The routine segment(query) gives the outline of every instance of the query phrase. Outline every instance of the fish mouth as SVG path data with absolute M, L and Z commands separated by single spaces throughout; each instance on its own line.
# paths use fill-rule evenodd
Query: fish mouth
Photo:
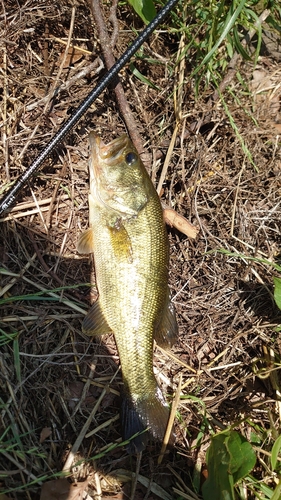
M 104 189 L 104 167 L 114 167 L 123 161 L 124 153 L 128 146 L 130 140 L 126 134 L 124 134 L 108 143 L 109 144 L 104 144 L 100 137 L 93 132 L 90 132 L 89 137 L 90 150 L 89 161 L 89 169 L 90 193 L 104 205 L 106 203 L 104 197 L 101 193 Z M 116 186 L 113 187 L 106 183 L 106 189 L 107 197 L 111 198 L 117 190 Z
M 94 169 L 98 169 L 100 160 L 106 161 L 106 164 L 110 166 L 116 164 L 121 157 L 128 144 L 129 140 L 128 135 L 124 134 L 108 143 L 109 144 L 104 144 L 100 137 L 96 136 L 92 131 L 89 136 L 90 147 L 93 165 Z

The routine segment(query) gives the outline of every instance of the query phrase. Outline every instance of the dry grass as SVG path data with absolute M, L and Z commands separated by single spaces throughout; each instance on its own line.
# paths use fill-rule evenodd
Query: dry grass
M 273 260 L 280 258 L 281 185 L 280 126 L 281 67 L 268 58 L 260 58 L 258 75 L 250 64 L 240 67 L 245 86 L 235 80 L 224 94 L 228 109 L 252 158 L 251 163 L 231 125 L 221 100 L 213 103 L 205 92 L 196 100 L 185 66 L 175 69 L 175 39 L 164 33 L 154 37 L 144 52 L 160 61 L 160 65 L 139 62 L 138 68 L 162 90 L 146 87 L 126 70 L 121 74 L 128 101 L 138 122 L 144 145 L 150 155 L 152 178 L 157 186 L 167 149 L 175 138 L 161 191 L 162 199 L 200 228 L 200 235 L 193 241 L 169 228 L 171 253 L 170 282 L 177 312 L 180 334 L 172 354 L 156 349 L 155 365 L 169 402 L 181 380 L 181 397 L 177 412 L 175 448 L 166 453 L 161 464 L 157 464 L 160 446 L 153 442 L 143 454 L 135 498 L 198 498 L 193 492 L 204 477 L 206 452 L 211 432 L 233 425 L 249 439 L 253 432 L 257 434 L 258 462 L 253 475 L 271 486 L 275 478 L 263 475 L 270 448 L 268 437 L 273 428 L 280 429 L 279 377 L 280 341 L 275 329 L 281 318 L 273 300 L 272 269 L 266 265 L 219 253 L 220 249 Z M 0 222 L 1 295 L 0 412 L 0 487 L 16 491 L 8 497 L 38 499 L 45 480 L 78 463 L 71 471 L 71 480 L 82 482 L 90 498 L 127 498 L 136 465 L 136 458 L 129 458 L 120 443 L 118 394 L 121 381 L 115 344 L 111 337 L 95 342 L 81 334 L 81 320 L 97 292 L 89 289 L 91 262 L 77 254 L 76 245 L 80 232 L 87 227 L 87 136 L 93 128 L 107 141 L 125 130 L 110 89 L 98 100 L 61 148 L 21 194 L 18 205 Z M 97 81 L 99 47 L 86 2 L 82 0 L 73 14 L 69 0 L 55 4 L 49 0 L 43 0 L 38 7 L 28 1 L 18 10 L 9 0 L 1 19 L 1 143 L 0 156 L 2 190 L 28 166 L 66 118 Z M 116 52 L 120 55 L 132 35 L 126 31 L 131 22 L 125 9 L 120 7 L 121 27 Z M 73 19 L 73 33 L 70 41 L 71 15 Z M 75 498 L 69 492 L 59 498 Z M 173 92 L 183 82 L 182 92 Z M 275 362 L 278 370 L 269 371 Z M 75 78 L 82 69 L 84 77 Z

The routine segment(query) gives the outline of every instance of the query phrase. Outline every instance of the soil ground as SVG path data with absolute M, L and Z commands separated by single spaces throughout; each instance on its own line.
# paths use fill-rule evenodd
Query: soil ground
M 161 200 L 200 229 L 195 240 L 173 228 L 168 228 L 170 244 L 170 285 L 178 319 L 179 338 L 171 353 L 155 349 L 155 368 L 169 403 L 180 382 L 181 396 L 175 421 L 176 442 L 158 465 L 159 443 L 151 442 L 142 455 L 134 499 L 186 498 L 199 488 L 206 475 L 206 451 L 210 443 L 210 434 L 232 425 L 249 440 L 255 430 L 259 450 L 273 427 L 280 428 L 279 369 L 269 371 L 272 366 L 279 368 L 281 345 L 276 328 L 281 322 L 281 315 L 273 299 L 273 277 L 278 274 L 268 264 L 245 258 L 252 257 L 280 263 L 281 180 L 280 125 L 281 66 L 270 53 L 260 57 L 256 66 L 251 62 L 239 64 L 240 79 L 233 77 L 222 99 L 212 99 L 214 89 L 202 83 L 196 98 L 194 80 L 189 78 L 192 67 L 192 54 L 188 55 L 181 70 L 176 62 L 179 38 L 161 28 L 143 48 L 141 56 L 133 60 L 136 67 L 156 88 L 137 79 L 127 66 L 120 75 L 125 94 L 136 122 L 153 182 L 158 185 L 166 155 L 176 127 L 175 104 L 180 113 L 175 142 L 161 191 Z M 120 373 L 114 340 L 110 335 L 100 340 L 89 339 L 80 332 L 84 315 L 98 293 L 87 285 L 95 282 L 91 259 L 79 255 L 76 249 L 78 237 L 88 226 L 88 132 L 93 129 L 107 142 L 127 130 L 111 87 L 102 94 L 60 147 L 21 192 L 14 208 L 0 220 L 1 305 L 0 402 L 0 433 L 2 440 L 0 455 L 0 483 L 10 498 L 77 498 L 85 490 L 90 498 L 122 499 L 130 496 L 131 478 L 137 466 L 135 457 L 129 457 L 123 447 L 109 447 L 120 441 L 119 410 Z M 103 59 L 95 25 L 88 4 L 81 0 L 73 12 L 71 1 L 16 2 L 7 0 L 1 15 L 1 134 L 0 165 L 1 193 L 24 171 L 105 72 L 97 57 Z M 142 26 L 126 4 L 118 7 L 119 31 L 113 53 L 118 58 L 135 36 L 131 28 Z M 71 478 L 47 487 L 41 495 L 42 485 L 65 467 L 70 450 L 74 452 Z M 268 457 L 261 449 L 253 475 L 259 479 Z M 110 33 L 109 4 L 104 2 L 103 11 Z M 72 15 L 74 22 L 70 49 L 66 52 Z M 78 436 L 84 436 L 76 451 L 72 448 Z M 268 485 L 274 485 L 274 478 L 269 475 L 265 480 Z M 75 78 L 83 69 L 84 77 Z

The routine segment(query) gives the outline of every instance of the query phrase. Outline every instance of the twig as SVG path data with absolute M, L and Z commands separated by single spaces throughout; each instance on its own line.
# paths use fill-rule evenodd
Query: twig
M 10 215 L 7 216 L 0 219 L 0 222 L 5 222 L 7 221 L 25 217 L 30 216 L 28 215 L 38 214 L 38 208 L 32 210 L 22 213 L 20 212 L 16 214 Z M 49 207 L 48 206 L 40 208 L 40 211 L 43 212 L 49 211 Z M 57 208 L 65 207 L 65 203 L 63 202 L 64 203 L 60 203 Z M 65 200 L 70 198 L 69 197 L 68 195 L 64 195 L 66 196 Z M 18 211 L 19 210 L 18 206 L 16 211 Z M 40 205 L 39 202 L 38 205 Z
M 3 129 L 3 135 L 2 135 L 5 163 L 5 170 L 6 174 L 7 182 L 10 182 L 9 161 L 8 135 L 7 120 L 7 102 L 8 90 L 7 67 L 7 52 L 6 43 L 4 43 L 3 50 L 3 67 L 4 71 L 3 94 L 3 113 L 2 117 L 4 126 Z M 4 10 L 4 4 L 3 7 Z
M 159 466 L 162 462 L 166 449 L 171 437 L 176 413 L 180 399 L 181 392 L 182 388 L 182 373 L 180 373 L 179 381 L 174 400 L 172 406 L 169 419 L 167 426 L 166 432 L 164 437 L 163 442 L 157 462 Z
M 36 206 L 34 202 L 22 202 L 24 203 L 20 203 L 15 207 L 14 207 L 9 211 L 12 213 L 14 213 L 18 211 L 21 212 L 26 209 L 31 208 L 35 208 L 35 206 Z M 37 203 L 40 206 L 45 205 L 49 205 L 52 200 L 52 198 L 44 198 L 46 199 L 38 200 Z M 63 194 L 65 195 L 61 195 L 60 200 L 63 201 L 69 199 L 69 195 L 67 194 Z M 5 219 L 0 219 L 1 222 L 5 221 L 3 220 Z
M 152 162 L 149 154 L 143 155 L 143 141 L 137 129 L 137 125 L 128 103 L 126 97 L 123 87 L 118 78 L 114 81 L 117 82 L 114 88 L 117 101 L 125 122 L 130 136 L 139 154 L 142 154 L 142 160 L 147 167 Z M 110 41 L 109 35 L 106 27 L 100 5 L 99 0 L 90 0 L 90 4 L 94 19 L 97 26 L 99 36 L 100 44 L 104 57 L 107 69 L 109 69 L 115 64 L 115 59 L 112 53 L 111 46 L 113 40 Z M 113 37 L 116 38 L 117 28 L 116 9 L 111 11 L 110 20 L 114 27 Z
M 132 475 L 132 483 L 131 487 L 130 500 L 134 500 L 135 498 L 136 487 L 137 485 L 140 469 L 141 462 L 142 456 L 142 450 L 141 452 L 137 454 L 136 471 L 134 475 Z
M 111 23 L 113 27 L 113 32 L 111 36 L 111 40 L 110 45 L 112 49 L 114 48 L 118 38 L 119 30 L 118 22 L 116 13 L 117 13 L 118 0 L 113 0 L 112 5 L 110 9 L 110 13 L 109 20 Z
M 162 189 L 162 186 L 165 179 L 170 162 L 176 139 L 178 132 L 178 123 L 176 123 L 172 137 L 170 141 L 170 142 L 167 154 L 165 159 L 160 178 L 158 183 L 157 190 L 159 196 Z
M 51 91 L 48 96 L 48 99 L 45 105 L 43 113 L 45 114 L 47 110 L 50 101 L 54 96 L 61 74 L 63 70 L 70 46 L 73 32 L 75 18 L 75 14 L 76 10 L 74 6 L 73 5 L 72 10 L 70 25 L 68 38 L 64 54 L 58 71 L 54 82 L 52 86 Z
M 41 253 L 32 233 L 29 229 L 28 233 L 30 240 L 31 240 L 38 259 L 39 260 L 41 265 L 45 272 L 53 278 L 60 286 L 64 286 L 64 283 L 53 270 L 49 268 L 49 267 L 46 263 Z M 83 300 L 83 296 L 76 290 L 71 291 L 75 297 L 79 299 L 81 301 Z
M 103 69 L 104 65 L 100 58 L 96 58 L 92 63 L 88 65 L 67 81 L 60 86 L 58 90 L 61 91 L 67 90 L 79 80 L 85 77 L 95 69 L 95 75 L 99 73 Z M 49 102 L 52 99 L 52 90 L 48 95 L 38 101 L 27 106 L 25 110 L 30 111 L 39 106 Z
M 96 427 L 85 435 L 85 438 L 88 438 L 99 432 L 110 425 L 111 425 L 115 422 L 120 418 L 119 414 L 114 417 L 101 424 L 97 427 Z
M 94 475 L 96 489 L 95 500 L 101 500 L 102 498 L 102 490 L 101 485 L 100 478 L 99 474 L 97 470 L 96 463 L 97 462 L 93 461 L 93 466 L 95 470 Z
M 43 113 L 44 114 L 46 113 L 49 103 L 53 97 L 56 90 L 57 84 L 64 66 L 65 62 L 68 52 L 72 36 L 73 29 L 74 25 L 75 13 L 75 7 L 73 7 L 70 27 L 68 40 L 63 59 L 62 61 L 55 80 L 52 86 L 52 88 L 47 97 Z M 26 150 L 29 146 L 33 139 L 38 129 L 39 125 L 39 122 L 35 127 L 29 139 L 26 143 L 20 154 L 18 159 L 22 158 Z M 36 103 L 37 107 L 38 103 Z
M 203 372 L 200 370 L 196 370 L 190 366 L 182 360 L 176 356 L 170 351 L 168 351 L 163 348 L 157 344 L 157 348 L 164 354 L 166 354 L 169 358 L 173 359 L 176 363 L 182 366 L 188 370 L 197 375 L 201 375 L 199 374 Z
M 44 100 L 45 104 L 44 111 L 43 109 L 43 114 L 46 114 L 47 109 L 49 104 L 55 93 L 59 78 L 63 69 L 68 52 L 70 45 L 74 25 L 75 13 L 75 7 L 73 7 L 70 27 L 68 40 L 63 59 L 62 61 L 55 80 L 52 86 L 51 90 Z M 34 128 L 28 140 L 22 150 L 18 158 L 21 159 L 32 141 L 39 127 L 39 122 Z M 38 101 L 37 103 L 34 107 L 38 106 Z
M 47 78 L 49 83 L 50 72 L 49 61 L 48 47 L 49 27 L 48 23 L 46 21 L 45 25 L 44 40 L 43 44 L 43 48 L 42 53 L 43 53 L 44 69 L 45 75 Z
M 8 292 L 10 288 L 12 288 L 19 278 L 20 278 L 24 275 L 25 271 L 29 269 L 36 257 L 36 253 L 33 254 L 33 255 L 22 268 L 20 274 L 12 274 L 13 277 L 10 282 L 5 285 L 6 286 L 1 287 L 0 292 L 0 297 L 4 296 Z M 3 272 L 4 271 L 1 271 L 1 275 Z
M 57 180 L 54 188 L 52 197 L 50 202 L 49 209 L 46 219 L 46 227 L 48 228 L 47 231 L 50 229 L 51 225 L 51 218 L 55 201 L 56 200 L 58 191 L 61 184 L 61 180 L 60 179 L 58 180 Z M 61 179 L 62 179 L 65 177 L 66 169 L 67 164 L 66 161 L 62 161 L 62 166 L 60 174 Z
M 77 51 L 83 53 L 81 54 L 91 55 L 92 53 L 92 52 L 78 45 L 74 45 L 72 42 L 70 45 L 71 49 L 75 50 L 75 52 Z M 67 45 L 68 42 L 65 40 L 61 38 L 59 38 L 53 35 L 50 35 L 49 39 L 55 41 L 64 45 Z
M 177 54 L 177 59 L 178 63 L 175 69 L 175 75 L 179 74 L 178 75 L 178 80 L 175 79 L 174 88 L 174 108 L 176 121 L 175 126 L 166 157 L 161 174 L 157 188 L 158 195 L 160 194 L 164 180 L 166 176 L 171 157 L 173 152 L 176 140 L 181 123 L 182 119 L 183 86 L 184 80 L 185 62 L 185 58 L 183 57 L 186 43 L 185 44 L 186 37 L 185 30 L 183 30 Z M 184 20 L 186 17 L 186 7 L 185 5 L 183 14 Z
M 140 473 L 138 476 L 138 482 L 147 488 L 150 488 L 151 493 L 153 493 L 163 500 L 172 500 L 172 497 L 169 492 L 168 492 L 163 488 L 156 483 L 155 482 L 151 482 L 148 478 L 143 476 Z M 132 473 L 132 477 L 134 477 L 136 473 Z
M 91 423 L 104 397 L 107 393 L 107 387 L 105 387 L 97 401 L 86 422 L 85 423 L 72 447 L 67 459 L 62 470 L 66 471 L 70 470 L 76 454 L 82 442 Z M 115 377 L 118 372 L 118 370 L 114 374 L 110 382 L 111 383 Z
M 15 459 L 13 457 L 11 454 L 3 450 L 1 452 L 6 459 L 10 461 L 15 465 L 16 465 L 18 469 L 25 473 L 29 478 L 37 482 L 37 484 L 41 485 L 42 483 L 42 481 L 38 481 L 38 478 L 32 473 L 31 473 L 29 469 L 23 466 Z
M 230 234 L 231 238 L 233 236 L 235 220 L 235 216 L 237 204 L 238 196 L 240 188 L 241 177 L 245 166 L 245 165 L 244 161 L 243 164 L 238 176 L 237 188 L 236 189 L 234 202 L 233 207 L 231 222 Z
M 61 297 L 55 293 L 49 290 L 35 282 L 29 279 L 24 276 L 21 276 L 21 274 L 14 274 L 13 276 L 20 278 L 21 278 L 27 283 L 35 287 L 41 291 L 52 297 L 60 303 L 61 303 L 67 306 L 83 315 L 83 316 L 87 314 L 87 311 L 78 306 L 78 305 L 70 300 Z
M 185 491 L 191 495 L 183 498 L 191 498 L 191 500 L 198 499 L 197 495 L 191 490 L 190 490 L 184 482 L 182 478 L 170 464 L 167 464 L 167 467 L 175 477 L 180 485 L 182 486 Z M 182 496 L 183 492 L 182 490 L 181 490 L 177 490 Z M 175 488 L 172 489 L 175 491 Z
M 38 315 L 18 316 L 6 316 L 3 318 L 1 318 L 1 323 L 9 323 L 13 322 L 14 323 L 21 322 L 21 324 L 25 322 L 30 324 L 35 321 L 42 318 L 42 317 L 41 313 L 40 315 L 36 314 Z M 61 319 L 59 320 L 66 319 L 64 320 L 69 319 L 81 318 L 81 314 L 60 314 L 59 318 Z M 57 319 L 57 314 L 50 315 L 46 314 L 48 315 L 44 316 L 46 321 L 49 320 Z

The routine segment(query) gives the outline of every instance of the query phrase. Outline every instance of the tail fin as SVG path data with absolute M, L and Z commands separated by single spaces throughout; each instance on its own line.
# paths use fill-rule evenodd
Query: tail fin
M 138 453 L 145 449 L 148 439 L 148 434 L 152 434 L 154 438 L 161 440 L 163 439 L 167 426 L 169 415 L 169 407 L 165 401 L 160 389 L 157 385 L 154 392 L 148 394 L 144 397 L 140 397 L 134 401 L 127 392 L 124 395 L 121 408 L 121 420 L 123 439 L 126 440 L 130 440 L 127 448 L 129 453 L 132 454 Z M 136 433 L 141 433 L 132 439 L 131 439 Z

